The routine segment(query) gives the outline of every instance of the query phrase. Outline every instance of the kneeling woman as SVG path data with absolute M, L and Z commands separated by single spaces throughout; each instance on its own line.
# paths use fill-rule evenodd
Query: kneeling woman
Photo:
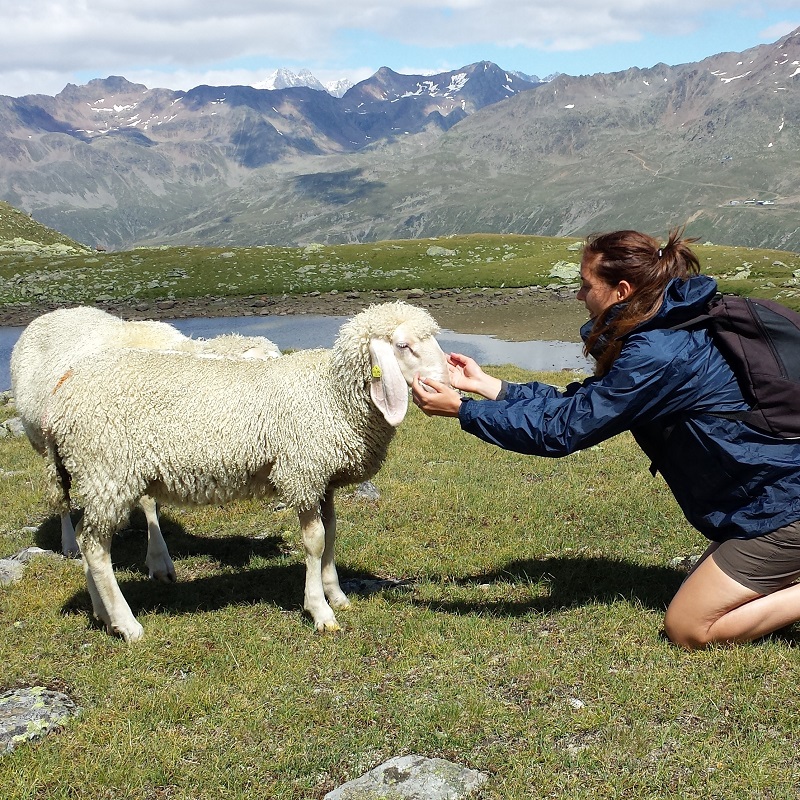
M 596 375 L 562 393 L 545 383 L 508 384 L 485 373 L 473 359 L 453 353 L 449 355 L 452 386 L 480 396 L 483 402 L 461 397 L 457 391 L 437 382 L 413 383 L 414 402 L 428 415 L 458 416 L 462 429 L 500 447 L 525 454 L 556 457 L 584 449 L 628 430 L 661 473 L 689 521 L 712 542 L 671 602 L 665 616 L 665 631 L 672 641 L 687 648 L 701 648 L 712 642 L 752 641 L 800 619 L 800 503 L 800 443 L 774 438 L 737 419 L 718 415 L 749 409 L 731 369 L 705 329 L 677 330 L 672 328 L 702 313 L 718 287 L 711 277 L 699 275 L 699 263 L 687 240 L 675 229 L 664 247 L 651 237 L 635 231 L 621 231 L 590 237 L 583 250 L 579 297 L 591 317 L 581 330 L 587 352 L 596 358 Z

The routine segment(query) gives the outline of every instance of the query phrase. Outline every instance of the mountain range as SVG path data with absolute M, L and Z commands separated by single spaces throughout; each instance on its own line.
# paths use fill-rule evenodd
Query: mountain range
M 696 63 L 582 76 L 558 75 L 544 81 L 510 72 L 488 61 L 437 75 L 401 75 L 385 67 L 341 94 L 297 85 L 280 88 L 198 86 L 188 91 L 148 88 L 116 76 L 68 86 L 56 96 L 0 97 L 0 197 L 80 242 L 115 249 L 158 244 L 254 245 L 353 242 L 485 231 L 578 236 L 594 231 L 633 226 L 658 235 L 684 223 L 692 236 L 720 243 L 800 250 L 798 214 L 800 170 L 800 28 L 777 42 L 738 53 L 720 53 Z

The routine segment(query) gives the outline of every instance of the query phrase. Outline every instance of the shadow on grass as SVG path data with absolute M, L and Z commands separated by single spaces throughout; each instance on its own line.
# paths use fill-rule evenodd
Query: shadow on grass
M 260 537 L 228 535 L 218 537 L 198 536 L 188 533 L 184 527 L 167 514 L 159 513 L 159 522 L 171 556 L 175 561 L 195 556 L 206 556 L 225 566 L 240 567 L 247 565 L 254 558 L 274 558 L 281 555 L 281 537 L 275 536 Z M 111 549 L 112 558 L 115 568 L 146 573 L 145 559 L 147 548 L 147 526 L 144 514 L 137 508 L 131 515 L 129 523 L 114 536 Z M 51 516 L 40 525 L 36 534 L 36 542 L 39 547 L 61 553 L 61 536 L 60 521 L 57 516 Z M 73 525 L 80 519 L 80 513 L 72 513 Z
M 649 566 L 613 558 L 574 556 L 513 561 L 494 572 L 457 577 L 445 574 L 426 576 L 424 580 L 443 585 L 442 595 L 448 594 L 448 586 L 529 585 L 530 598 L 509 600 L 498 598 L 422 600 L 413 597 L 415 580 L 380 592 L 390 604 L 423 607 L 438 613 L 517 617 L 600 603 L 614 603 L 621 599 L 663 612 L 687 575 L 684 571 L 664 566 Z M 138 580 L 120 582 L 121 589 L 135 615 L 144 612 L 179 614 L 213 611 L 234 605 L 264 603 L 290 612 L 302 610 L 306 566 L 301 563 L 280 563 L 264 567 L 247 567 L 253 559 L 275 559 L 284 556 L 281 537 L 254 538 L 242 536 L 206 537 L 193 536 L 166 514 L 160 520 L 173 560 L 205 555 L 218 562 L 222 571 L 172 584 Z M 115 567 L 145 573 L 146 524 L 134 516 L 130 527 L 114 538 L 112 553 Z M 44 522 L 37 535 L 40 546 L 58 550 L 60 545 L 60 523 L 55 516 Z M 76 593 L 63 607 L 63 612 L 92 614 L 88 590 Z M 791 646 L 800 646 L 800 631 L 795 625 L 775 632 L 770 637 Z M 357 580 L 382 582 L 377 576 L 337 566 L 341 582 Z
M 193 576 L 175 583 L 135 580 L 119 580 L 119 586 L 134 615 L 146 612 L 177 614 L 214 611 L 231 606 L 263 603 L 284 610 L 301 612 L 303 602 L 306 570 L 304 563 L 287 563 L 283 539 L 279 536 L 256 537 L 232 535 L 213 537 L 195 536 L 165 513 L 158 518 L 171 556 L 177 567 L 184 560 L 200 556 L 202 561 Z M 114 569 L 147 574 L 145 563 L 147 536 L 145 517 L 136 510 L 128 526 L 114 537 L 111 550 Z M 57 517 L 51 517 L 41 526 L 37 535 L 38 546 L 60 550 L 60 523 Z M 63 605 L 62 612 L 68 614 L 93 614 L 89 591 L 85 589 L 78 592 Z M 342 581 L 356 577 L 363 578 L 365 574 L 339 568 L 338 572 Z M 262 561 L 276 560 L 280 563 L 263 566 L 248 566 L 255 560 Z
M 432 581 L 453 582 L 457 585 L 527 584 L 531 585 L 531 597 L 523 600 L 507 600 L 490 598 L 476 600 L 408 601 L 416 605 L 424 605 L 434 610 L 454 614 L 491 614 L 503 616 L 521 616 L 534 612 L 546 613 L 554 610 L 598 603 L 610 603 L 623 599 L 636 602 L 647 608 L 664 611 L 687 574 L 669 567 L 644 566 L 631 562 L 603 557 L 562 557 L 537 560 L 524 560 L 512 562 L 496 572 L 463 577 L 454 581 L 446 576 L 431 576 Z
M 225 571 L 202 577 L 197 577 L 171 584 L 138 580 L 121 580 L 118 585 L 135 615 L 145 612 L 180 614 L 214 611 L 231 606 L 261 603 L 272 605 L 284 610 L 298 610 L 302 607 L 305 576 L 305 569 L 303 564 L 282 564 L 273 566 L 247 569 L 233 572 Z M 91 613 L 92 608 L 88 590 L 79 591 L 62 606 L 63 613 Z

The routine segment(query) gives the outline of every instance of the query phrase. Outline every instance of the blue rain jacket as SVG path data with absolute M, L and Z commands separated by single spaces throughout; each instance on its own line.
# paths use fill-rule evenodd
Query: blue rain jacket
M 702 313 L 717 288 L 714 280 L 703 275 L 669 283 L 659 313 L 627 336 L 619 356 L 607 374 L 570 385 L 563 393 L 545 383 L 509 384 L 501 400 L 462 401 L 459 417 L 462 429 L 504 449 L 531 455 L 559 457 L 593 446 L 628 429 L 666 481 L 689 522 L 712 541 L 759 536 L 800 519 L 800 443 L 778 439 L 754 429 L 738 420 L 715 416 L 712 412 L 736 412 L 748 409 L 733 372 L 705 329 L 673 330 L 668 329 Z M 581 331 L 585 339 L 592 325 L 588 322 Z

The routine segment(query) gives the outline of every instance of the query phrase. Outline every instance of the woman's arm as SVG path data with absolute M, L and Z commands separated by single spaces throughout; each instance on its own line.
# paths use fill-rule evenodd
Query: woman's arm
M 559 396 L 560 392 L 555 387 L 536 382 L 525 384 L 507 383 L 486 373 L 482 369 L 472 358 L 452 352 L 448 357 L 450 386 L 461 391 L 479 395 L 487 400 L 506 400 L 513 402 L 538 396 Z M 429 416 L 458 416 L 462 402 L 466 398 L 446 385 L 432 380 L 415 380 L 412 384 L 412 391 L 415 404 Z
M 607 374 L 601 378 L 590 378 L 567 393 L 562 394 L 540 384 L 511 385 L 505 400 L 464 403 L 458 413 L 462 429 L 502 448 L 525 454 L 558 457 L 589 447 L 635 426 L 656 421 L 696 407 L 701 382 L 696 379 L 697 367 L 696 348 L 686 348 L 689 337 L 685 335 L 677 347 L 652 346 L 651 337 L 660 338 L 656 332 L 650 336 L 636 335 L 630 337 L 620 356 Z

